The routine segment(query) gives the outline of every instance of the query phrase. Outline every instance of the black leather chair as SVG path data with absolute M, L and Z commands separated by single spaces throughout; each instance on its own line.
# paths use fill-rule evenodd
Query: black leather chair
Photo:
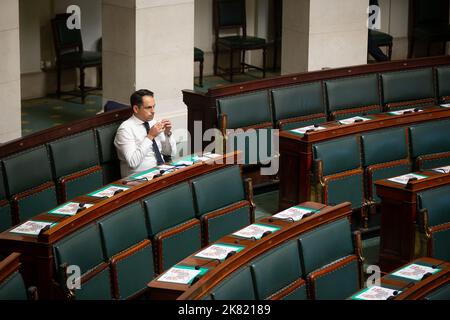
M 81 34 L 81 30 L 77 29 L 71 30 L 67 28 L 67 21 L 70 16 L 69 14 L 57 14 L 53 20 L 52 18 L 52 26 L 56 56 L 57 82 L 57 97 L 60 98 L 61 94 L 61 79 L 63 69 L 69 69 L 78 68 L 80 71 L 80 92 L 70 92 L 65 94 L 80 96 L 83 104 L 85 103 L 85 98 L 88 91 L 89 91 L 101 88 L 87 88 L 85 85 L 85 69 L 92 67 L 102 67 L 102 57 L 101 52 L 89 51 L 84 51 Z
M 266 72 L 266 59 L 267 43 L 265 39 L 247 35 L 245 0 L 214 0 L 213 4 L 214 30 L 215 35 L 214 56 L 214 74 L 217 75 L 219 69 L 229 74 L 229 81 L 232 82 L 234 73 L 233 69 L 234 55 L 237 51 L 241 57 L 240 65 L 240 73 L 244 72 L 246 68 L 256 69 L 263 72 L 263 78 L 265 78 Z M 245 52 L 252 50 L 259 50 L 263 49 L 263 68 L 245 63 Z M 229 52 L 230 66 L 228 70 L 219 67 L 218 64 L 219 53 L 221 48 Z M 220 37 L 220 32 L 225 29 L 239 30 L 239 35 Z
M 194 50 L 194 62 L 199 62 L 199 86 L 202 87 L 203 87 L 203 78 L 204 60 L 204 52 L 200 49 L 195 47 Z

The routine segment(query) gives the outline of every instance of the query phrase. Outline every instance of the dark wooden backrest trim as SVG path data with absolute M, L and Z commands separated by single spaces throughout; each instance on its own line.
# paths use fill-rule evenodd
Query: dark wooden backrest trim
M 18 271 L 21 264 L 19 258 L 20 260 L 20 253 L 13 253 L 10 255 L 2 261 L 0 261 L 0 284 L 4 281 L 9 277 L 15 272 Z

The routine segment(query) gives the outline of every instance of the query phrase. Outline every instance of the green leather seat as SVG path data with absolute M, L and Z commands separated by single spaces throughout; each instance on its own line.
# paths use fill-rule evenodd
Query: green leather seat
M 147 231 L 144 211 L 139 202 L 121 209 L 115 213 L 101 220 L 99 224 L 105 255 L 111 261 L 112 268 L 113 279 L 117 279 L 116 287 L 118 290 L 116 298 L 121 299 L 127 299 L 143 291 L 147 288 L 147 284 L 154 278 L 154 266 L 151 242 L 147 238 Z
M 64 265 L 70 266 L 74 265 L 79 267 L 81 272 L 81 289 L 75 291 L 75 295 L 76 299 L 83 299 L 108 300 L 112 298 L 109 268 L 105 263 L 105 259 L 99 230 L 97 225 L 91 225 L 78 231 L 60 241 L 54 245 L 55 266 L 59 273 L 61 285 L 65 288 L 64 279 Z M 83 281 L 86 276 L 89 280 Z
M 250 205 L 246 198 L 240 168 L 239 166 L 233 166 L 213 173 L 205 175 L 192 181 L 192 185 L 195 199 L 197 217 L 201 220 L 204 238 L 204 245 L 214 242 L 226 235 L 230 234 L 251 224 L 253 219 L 251 215 Z
M 200 223 L 195 217 L 195 213 L 192 193 L 188 183 L 183 183 L 172 188 L 157 193 L 145 199 L 144 204 L 146 211 L 148 226 L 148 232 L 149 236 L 152 240 L 155 250 L 155 254 L 154 258 L 156 267 L 156 273 L 158 274 L 163 272 L 201 248 L 201 228 Z
M 450 137 L 447 133 L 450 131 L 450 121 L 435 121 L 409 127 L 411 150 L 411 156 L 416 162 L 416 169 L 427 169 L 450 165 Z
M 57 198 L 54 183 L 53 185 L 49 158 L 46 147 L 42 146 L 19 154 L 14 155 L 3 160 L 3 164 L 5 171 L 5 176 L 7 184 L 7 188 L 11 202 L 17 204 L 12 207 L 18 208 L 17 212 L 12 212 L 14 219 L 14 223 L 23 222 L 56 206 L 57 204 Z
M 281 293 L 294 286 L 297 288 L 290 293 L 288 299 L 301 298 L 306 301 L 306 287 L 302 277 L 303 273 L 299 256 L 299 251 L 297 241 L 292 241 L 277 248 L 271 250 L 270 252 L 259 258 L 251 264 L 251 269 L 254 282 L 257 300 L 264 300 L 269 299 L 275 295 Z
M 327 121 L 326 109 L 323 100 L 322 86 L 320 82 L 314 82 L 302 85 L 294 86 L 271 90 L 271 94 L 274 114 L 273 116 L 277 127 L 283 130 L 288 130 L 325 122 Z
M 382 108 L 380 104 L 378 85 L 378 79 L 376 74 L 370 74 L 372 75 L 354 77 L 325 81 L 325 85 L 327 94 L 328 108 L 332 120 L 339 120 L 355 116 L 378 113 L 382 112 Z
M 63 191 L 64 199 L 59 199 L 63 202 L 88 193 L 103 186 L 103 177 L 101 168 L 99 167 L 99 159 L 93 131 L 88 131 L 65 138 L 48 144 L 52 160 L 54 175 Z
M 325 190 L 322 190 L 323 196 L 326 200 L 325 204 L 339 204 L 348 201 L 352 203 L 352 208 L 357 209 L 363 207 L 364 202 L 363 171 L 361 167 L 361 161 L 359 141 L 356 136 L 350 136 L 313 145 L 313 157 L 316 167 L 316 175 L 322 176 L 322 182 L 325 186 Z M 317 172 L 320 160 L 323 165 L 323 172 Z
M 213 300 L 256 300 L 256 296 L 251 272 L 248 266 L 243 269 L 236 272 L 225 280 L 222 283 L 212 290 L 211 297 L 212 295 Z
M 304 275 L 307 279 L 308 286 L 312 289 L 313 298 L 317 300 L 339 300 L 344 299 L 360 289 L 359 280 L 359 266 L 358 261 L 355 255 L 352 240 L 350 224 L 348 220 L 344 218 L 317 228 L 299 237 L 300 253 Z
M 389 110 L 399 110 L 418 107 L 425 107 L 434 105 L 435 90 L 434 87 L 433 71 L 430 67 L 429 69 L 422 69 L 407 71 L 402 71 L 386 73 L 381 74 L 383 93 L 383 104 L 387 106 Z
M 368 199 L 376 203 L 380 203 L 380 198 L 376 195 L 375 181 L 398 176 L 405 174 L 410 173 L 412 169 L 408 154 L 408 147 L 407 132 L 405 128 L 396 128 L 394 129 L 382 130 L 370 133 L 362 134 L 361 138 L 363 154 L 363 166 L 365 169 Z
M 448 228 L 442 230 L 430 232 L 431 234 L 432 248 L 432 257 L 438 259 L 448 261 L 450 260 L 450 252 L 449 248 L 450 244 L 450 213 L 449 209 L 450 205 L 450 187 L 449 185 L 425 191 L 417 194 L 419 210 L 425 209 L 427 211 L 428 219 L 428 227 L 432 228 L 433 227 L 449 224 Z
M 117 130 L 121 123 L 115 123 L 110 125 L 95 129 L 95 133 L 97 138 L 98 151 L 101 167 L 102 165 L 103 177 L 103 184 L 105 185 L 118 180 L 121 178 L 120 169 L 120 164 L 114 144 L 114 141 Z
M 439 288 L 433 292 L 427 295 L 424 299 L 427 300 L 450 300 L 450 283 Z
M 438 95 L 440 102 L 448 103 L 448 100 L 450 100 L 450 67 L 446 66 L 448 67 L 440 67 L 436 68 L 437 77 Z
M 9 300 L 28 300 L 27 291 L 22 276 L 18 271 L 13 274 L 0 284 L 0 301 Z

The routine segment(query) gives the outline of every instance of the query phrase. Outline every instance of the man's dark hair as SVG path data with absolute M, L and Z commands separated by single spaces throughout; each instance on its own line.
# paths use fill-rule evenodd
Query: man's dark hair
M 131 108 L 132 107 L 135 105 L 139 107 L 142 107 L 143 103 L 143 97 L 146 96 L 154 97 L 154 93 L 152 91 L 144 89 L 134 92 L 131 96 L 130 99 Z

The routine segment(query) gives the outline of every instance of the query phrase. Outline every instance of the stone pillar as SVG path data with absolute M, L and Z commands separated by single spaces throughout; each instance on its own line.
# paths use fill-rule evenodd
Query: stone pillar
M 283 17 L 283 41 L 282 74 L 319 70 L 323 68 L 334 68 L 353 65 L 367 64 L 367 21 L 368 17 L 367 10 L 370 0 L 342 0 L 338 1 L 328 0 L 284 0 Z
M 2 143 L 21 137 L 21 104 L 20 81 L 20 51 L 19 28 L 19 0 L 2 0 L 0 3 L 0 93 L 0 103 L 2 114 L 0 118 L 0 143 Z
M 104 99 L 116 101 L 129 104 L 129 97 L 134 90 L 146 88 L 155 92 L 157 105 L 157 119 L 168 118 L 173 122 L 175 129 L 187 129 L 187 110 L 182 100 L 182 89 L 193 89 L 194 65 L 193 61 L 194 35 L 194 0 L 103 0 L 103 51 Z

